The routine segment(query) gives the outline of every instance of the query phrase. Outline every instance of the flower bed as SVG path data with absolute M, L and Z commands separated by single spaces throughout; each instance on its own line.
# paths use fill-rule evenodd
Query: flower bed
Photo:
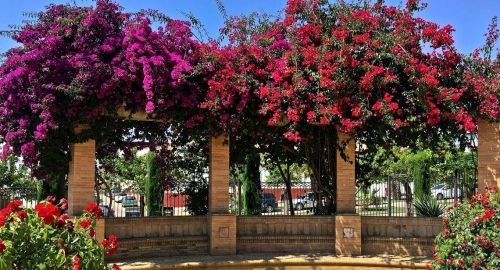
M 116 236 L 111 235 L 100 243 L 95 239 L 95 230 L 96 220 L 102 217 L 102 211 L 97 204 L 91 203 L 85 209 L 83 215 L 77 218 L 71 218 L 64 212 L 67 208 L 67 201 L 63 198 L 57 205 L 53 197 L 49 197 L 44 201 L 38 203 L 34 209 L 24 208 L 21 201 L 17 200 L 10 202 L 5 209 L 0 210 L 0 269 L 71 269 L 75 270 L 82 269 L 109 269 L 104 260 L 105 254 L 113 254 L 118 247 Z M 112 269 L 119 269 L 116 265 Z

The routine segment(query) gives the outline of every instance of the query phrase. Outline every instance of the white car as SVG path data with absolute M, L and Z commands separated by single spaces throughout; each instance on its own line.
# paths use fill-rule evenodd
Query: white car
M 454 198 L 455 197 L 455 190 L 454 188 L 447 185 L 447 184 L 442 183 L 440 184 L 436 184 L 436 185 L 432 187 L 431 192 L 432 196 L 439 200 Z M 462 192 L 460 188 L 459 187 L 456 191 L 457 191 L 457 197 L 460 198 L 462 194 Z
M 315 207 L 316 198 L 313 192 L 306 192 L 304 195 L 300 196 L 293 200 L 293 204 L 295 209 L 299 211 L 306 209 L 310 209 Z

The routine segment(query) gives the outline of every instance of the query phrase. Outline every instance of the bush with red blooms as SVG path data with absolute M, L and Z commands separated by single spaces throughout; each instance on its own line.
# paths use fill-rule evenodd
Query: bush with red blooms
M 38 203 L 34 209 L 24 208 L 21 201 L 17 200 L 10 202 L 5 209 L 0 210 L 0 269 L 71 269 L 75 270 L 82 269 L 110 269 L 104 261 L 105 254 L 113 254 L 118 248 L 117 238 L 112 234 L 100 244 L 95 238 L 95 232 L 96 220 L 102 217 L 102 211 L 96 203 L 89 204 L 79 218 L 70 218 L 64 211 L 67 207 L 67 201 L 63 198 L 57 205 L 53 197 L 49 197 L 44 201 Z M 119 269 L 115 264 L 112 269 Z
M 216 68 L 208 83 L 210 87 L 205 102 L 201 105 L 219 114 L 220 122 L 237 126 L 241 113 L 247 109 L 253 110 L 258 107 L 260 114 L 272 125 L 280 124 L 283 118 L 287 118 L 289 130 L 283 135 L 292 142 L 305 139 L 311 124 L 334 124 L 346 132 L 353 133 L 368 130 L 380 130 L 383 137 L 388 130 L 403 135 L 431 132 L 443 133 L 438 129 L 455 130 L 454 134 L 476 131 L 476 119 L 499 119 L 498 75 L 498 62 L 480 58 L 474 53 L 475 62 L 485 64 L 490 72 L 478 72 L 463 66 L 464 57 L 455 49 L 452 34 L 454 30 L 451 25 L 441 26 L 416 16 L 415 12 L 426 7 L 417 0 L 408 0 L 405 8 L 394 7 L 379 1 L 371 5 L 353 1 L 334 3 L 324 0 L 288 0 L 284 18 L 259 27 L 265 30 L 249 36 L 246 18 L 237 18 L 231 22 L 229 33 L 230 45 L 218 50 L 214 50 L 210 58 Z M 493 43 L 498 36 L 493 27 Z M 252 99 L 257 101 L 259 105 L 251 104 Z M 420 136 L 424 139 L 434 136 Z
M 443 219 L 444 223 L 443 231 L 439 234 L 435 240 L 433 269 L 500 269 L 500 194 L 497 188 L 489 189 L 487 193 L 474 195 L 470 201 L 463 203 L 458 203 L 446 209 L 446 213 Z

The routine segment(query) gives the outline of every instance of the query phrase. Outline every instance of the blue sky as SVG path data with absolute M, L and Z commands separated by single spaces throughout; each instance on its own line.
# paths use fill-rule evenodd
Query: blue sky
M 428 20 L 436 22 L 441 25 L 450 24 L 457 30 L 454 34 L 457 49 L 463 53 L 468 53 L 484 44 L 484 34 L 492 17 L 500 15 L 500 0 L 427 0 L 428 8 L 417 15 Z M 149 8 L 159 10 L 174 18 L 185 18 L 182 12 L 190 12 L 200 19 L 213 37 L 217 37 L 217 32 L 223 23 L 223 19 L 218 10 L 214 0 L 115 0 L 128 11 L 136 11 Z M 24 18 L 22 12 L 39 11 L 51 3 L 68 3 L 70 0 L 2 0 L 0 4 L 0 30 L 9 30 L 8 25 L 19 25 Z M 285 7 L 286 0 L 222 0 L 229 15 L 247 14 L 254 11 L 276 14 Z M 16 45 L 13 41 L 5 37 L 0 37 L 0 53 Z M 74 0 L 79 5 L 90 6 L 93 2 L 89 0 Z M 387 3 L 398 5 L 401 0 L 386 0 Z

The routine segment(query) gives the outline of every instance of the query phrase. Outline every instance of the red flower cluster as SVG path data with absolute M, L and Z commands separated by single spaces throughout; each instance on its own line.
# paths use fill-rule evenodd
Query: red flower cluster
M 87 205 L 84 209 L 84 211 L 92 215 L 97 219 L 99 219 L 102 217 L 103 213 L 101 208 L 94 202 Z
M 61 214 L 60 209 L 55 205 L 47 201 L 43 202 L 40 202 L 35 206 L 35 210 L 38 214 L 39 217 L 42 218 L 45 224 L 52 224 Z
M 105 248 L 106 252 L 107 255 L 111 255 L 115 253 L 118 248 L 118 243 L 117 238 L 115 235 L 111 234 L 108 238 L 103 240 L 102 242 L 102 246 Z
M 78 270 L 82 269 L 79 267 L 81 267 L 80 265 L 81 261 L 79 257 L 76 255 L 72 258 L 73 264 L 73 270 Z
M 6 222 L 12 221 L 13 216 L 10 214 L 15 213 L 18 218 L 23 222 L 26 216 L 26 215 L 25 211 L 21 208 L 22 204 L 23 203 L 19 200 L 14 200 L 9 203 L 4 209 L 0 210 L 0 227 L 4 226 Z
M 5 251 L 6 247 L 3 241 L 1 239 L 0 242 L 0 254 L 1 254 Z

